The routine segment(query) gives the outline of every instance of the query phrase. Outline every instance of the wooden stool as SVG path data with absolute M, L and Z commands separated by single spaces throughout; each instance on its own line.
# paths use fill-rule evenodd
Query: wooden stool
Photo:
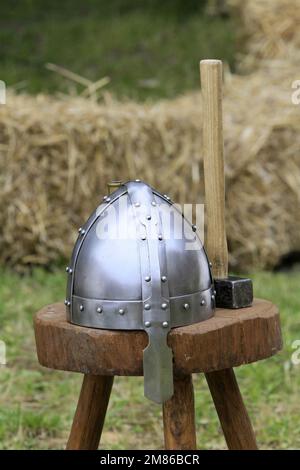
M 278 309 L 269 301 L 256 299 L 252 307 L 236 310 L 218 309 L 214 317 L 206 321 L 188 326 L 174 329 L 169 333 L 168 342 L 174 353 L 174 396 L 163 405 L 163 413 L 165 448 L 176 450 L 196 450 L 196 441 L 192 373 L 204 372 L 220 421 L 229 449 L 256 449 L 256 442 L 254 434 L 232 367 L 257 361 L 272 356 L 281 349 L 282 343 Z M 142 363 L 143 350 L 147 344 L 147 334 L 143 331 L 126 331 L 98 330 L 73 325 L 67 322 L 64 305 L 59 303 L 45 307 L 37 313 L 34 322 L 38 358 L 41 365 L 54 369 L 78 372 L 85 374 L 79 399 L 67 447 L 69 449 L 97 449 L 100 439 L 110 395 L 114 376 L 137 376 L 143 374 Z

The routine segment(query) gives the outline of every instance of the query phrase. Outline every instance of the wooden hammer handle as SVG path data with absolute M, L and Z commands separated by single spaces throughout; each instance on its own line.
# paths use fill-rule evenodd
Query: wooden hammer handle
M 222 62 L 217 60 L 205 60 L 200 62 L 200 70 L 203 100 L 203 137 L 205 192 L 207 231 L 207 236 L 206 248 L 212 265 L 213 277 L 218 278 L 228 277 L 228 255 L 225 224 L 225 186 L 223 146 L 222 111 Z M 236 381 L 233 369 L 232 368 L 205 374 L 215 405 L 229 449 L 258 449 L 251 423 Z
M 209 258 L 212 264 L 212 270 L 214 278 L 225 278 L 228 274 L 228 255 L 225 222 L 225 186 L 224 167 L 223 144 L 222 103 L 222 62 L 219 60 L 204 60 L 200 62 L 200 70 L 203 105 L 203 145 L 204 167 L 205 193 L 206 215 L 207 226 L 206 241 L 206 247 Z

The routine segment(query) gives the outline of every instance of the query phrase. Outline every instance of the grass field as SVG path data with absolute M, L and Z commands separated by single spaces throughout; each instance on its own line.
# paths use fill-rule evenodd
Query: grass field
M 112 0 L 108 2 L 91 0 L 84 2 L 77 0 L 67 0 L 63 2 L 56 0 L 25 0 L 21 2 L 2 0 L 1 5 L 0 32 L 0 79 L 19 91 L 40 92 L 70 92 L 76 84 L 45 68 L 46 62 L 55 63 L 93 81 L 108 75 L 111 81 L 106 89 L 119 97 L 128 97 L 140 100 L 174 96 L 185 91 L 199 87 L 198 61 L 205 57 L 221 58 L 233 67 L 235 49 L 233 20 L 202 14 L 206 1 L 192 0 L 166 0 L 162 2 L 155 0 Z M 77 91 L 81 92 L 83 88 L 78 86 Z
M 33 313 L 43 305 L 64 299 L 65 274 L 62 270 L 51 272 L 36 269 L 31 276 L 22 277 L 7 271 L 1 271 L 0 298 L 0 339 L 5 341 L 7 346 L 7 366 L 0 367 L 0 449 L 46 449 L 63 448 L 68 434 L 80 387 L 81 377 L 76 374 L 51 371 L 38 366 L 35 351 L 32 322 Z M 284 338 L 284 351 L 277 356 L 259 363 L 236 369 L 240 385 L 256 429 L 260 446 L 264 448 L 300 448 L 299 396 L 300 380 L 300 368 L 291 364 L 292 342 L 300 337 L 300 301 L 299 290 L 300 274 L 271 274 L 263 273 L 254 275 L 255 291 L 256 296 L 271 299 L 280 306 Z M 102 441 L 102 448 L 115 449 L 162 448 L 161 408 L 143 398 L 143 383 L 141 378 L 116 378 Z M 203 377 L 195 375 L 196 405 L 196 417 L 199 447 L 207 449 L 224 448 L 224 442 L 213 406 Z

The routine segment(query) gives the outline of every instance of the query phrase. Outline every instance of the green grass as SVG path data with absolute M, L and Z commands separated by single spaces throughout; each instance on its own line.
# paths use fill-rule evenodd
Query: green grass
M 70 92 L 76 88 L 72 82 L 46 69 L 44 64 L 51 62 L 64 67 L 93 81 L 108 75 L 111 81 L 106 89 L 119 97 L 127 97 L 140 100 L 172 97 L 185 91 L 199 87 L 198 61 L 205 57 L 222 59 L 233 66 L 235 50 L 233 20 L 219 17 L 209 17 L 204 13 L 203 6 L 206 2 L 192 0 L 186 2 L 178 0 L 165 2 L 129 0 L 125 1 L 115 0 L 108 2 L 81 2 L 77 0 L 63 2 L 34 0 L 15 3 L 15 8 L 11 9 L 11 3 L 6 0 L 1 7 L 0 32 L 1 53 L 0 58 L 1 80 L 21 91 L 36 93 L 41 91 L 53 93 L 57 91 Z M 82 91 L 82 87 L 78 86 L 76 91 Z
M 33 313 L 47 303 L 58 301 L 64 298 L 65 282 L 65 272 L 61 271 L 48 272 L 38 269 L 30 276 L 21 277 L 8 271 L 0 272 L 0 339 L 7 343 L 7 365 L 0 368 L 0 449 L 45 449 L 63 448 L 67 438 L 81 383 L 81 375 L 47 370 L 38 365 L 35 350 L 32 322 Z M 299 396 L 300 380 L 300 368 L 291 364 L 292 342 L 300 337 L 300 297 L 299 292 L 300 274 L 279 274 L 261 273 L 253 276 L 256 296 L 271 299 L 280 307 L 284 339 L 284 349 L 282 353 L 270 359 L 236 369 L 238 380 L 256 429 L 260 446 L 264 448 L 300 448 Z M 116 378 L 102 440 L 103 449 L 162 448 L 161 408 L 151 403 L 143 397 L 143 383 L 141 378 Z M 199 447 L 207 449 L 225 448 L 224 441 L 205 381 L 202 376 L 195 376 L 196 406 L 196 418 Z

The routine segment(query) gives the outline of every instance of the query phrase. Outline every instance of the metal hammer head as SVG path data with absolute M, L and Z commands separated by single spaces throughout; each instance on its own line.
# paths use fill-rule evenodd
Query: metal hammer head
M 216 306 L 222 308 L 228 308 L 235 309 L 240 308 L 247 307 L 251 305 L 253 301 L 253 287 L 251 279 L 247 278 L 243 278 L 232 276 L 222 279 L 214 279 L 214 283 L 216 294 L 215 293 L 216 301 Z

